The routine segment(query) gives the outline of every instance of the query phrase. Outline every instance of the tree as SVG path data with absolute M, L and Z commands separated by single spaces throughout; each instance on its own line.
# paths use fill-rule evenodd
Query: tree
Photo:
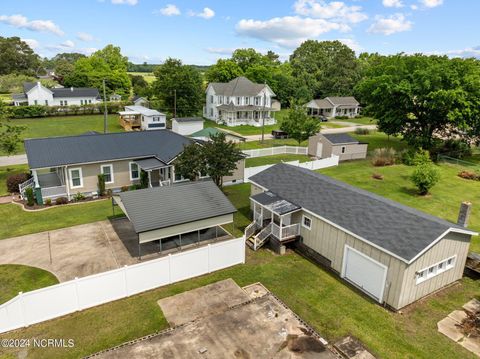
M 242 70 L 238 64 L 234 61 L 230 59 L 219 59 L 216 64 L 211 66 L 206 72 L 205 77 L 208 82 L 224 82 L 222 83 L 228 82 L 239 76 L 243 76 L 244 74 Z
M 151 90 L 150 86 L 143 76 L 141 75 L 135 75 L 129 74 L 133 89 L 133 92 L 135 95 L 149 97 L 150 95 Z
M 450 59 L 446 56 L 400 55 L 377 57 L 369 60 L 364 77 L 355 88 L 362 102 L 366 104 L 366 112 L 378 119 L 379 129 L 389 135 L 401 135 L 411 145 L 418 148 L 432 149 L 436 142 L 451 138 L 455 138 L 478 143 L 480 132 L 480 61 L 473 59 Z
M 281 122 L 280 127 L 281 130 L 287 132 L 290 138 L 294 138 L 299 144 L 319 132 L 320 128 L 320 122 L 316 119 L 312 118 L 307 115 L 306 108 L 302 106 L 297 103 L 293 103 L 290 109 L 287 117 Z
M 40 66 L 40 57 L 31 49 L 29 45 L 18 37 L 0 37 L 0 75 L 15 73 L 30 75 L 35 75 Z
M 2 121 L 7 117 L 7 112 L 5 106 L 1 100 L 0 103 L 0 149 L 7 154 L 7 156 L 13 155 L 16 151 L 21 140 L 21 133 L 27 129 L 23 126 L 17 126 L 13 125 L 8 121 Z
M 196 115 L 201 111 L 204 100 L 204 89 L 202 79 L 199 72 L 191 66 L 182 64 L 181 60 L 169 58 L 163 64 L 158 66 L 154 73 L 156 79 L 152 85 L 153 89 L 152 92 L 162 101 L 163 105 L 170 113 L 174 113 L 175 101 L 175 93 L 176 95 L 176 111 L 178 117 Z
M 293 71 L 293 76 L 297 78 L 307 85 L 315 98 L 322 98 L 328 96 L 352 96 L 353 89 L 359 78 L 359 64 L 354 51 L 339 41 L 324 41 L 308 40 L 301 44 L 293 53 L 290 57 L 290 61 Z
M 424 195 L 428 194 L 429 190 L 439 181 L 439 172 L 433 163 L 421 163 L 416 166 L 411 176 L 411 180 L 415 185 L 418 189 L 420 195 Z
M 193 143 L 185 147 L 184 151 L 175 161 L 175 172 L 192 181 L 197 180 L 200 174 L 206 174 L 221 188 L 223 184 L 223 177 L 232 175 L 237 167 L 237 162 L 243 159 L 245 156 L 239 148 L 231 141 L 227 141 L 225 134 L 221 132 L 216 135 L 212 135 L 209 141 L 201 145 Z

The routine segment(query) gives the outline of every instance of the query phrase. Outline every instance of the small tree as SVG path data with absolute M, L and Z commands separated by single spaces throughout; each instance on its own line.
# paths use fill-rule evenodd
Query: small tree
M 25 191 L 25 193 L 27 201 L 27 205 L 31 207 L 34 205 L 34 196 L 33 189 L 30 187 L 28 187 Z
M 426 163 L 421 163 L 417 165 L 413 172 L 411 176 L 411 180 L 415 185 L 418 189 L 420 195 L 424 195 L 428 194 L 429 190 L 439 181 L 439 173 L 435 165 L 430 162 Z
M 147 171 L 141 170 L 140 175 L 140 186 L 142 189 L 150 187 L 149 186 L 149 179 Z
M 105 194 L 105 175 L 103 174 L 98 174 L 98 195 L 100 196 L 104 196 Z
M 201 172 L 205 172 L 205 160 L 201 145 L 195 143 L 185 146 L 183 151 L 177 158 L 175 162 L 175 172 L 182 177 L 191 181 L 195 181 L 198 177 Z
M 302 106 L 297 103 L 293 103 L 289 111 L 288 116 L 281 122 L 280 129 L 288 133 L 289 137 L 294 138 L 299 144 L 319 132 L 320 128 L 320 122 L 316 119 L 309 117 L 306 111 L 306 108 Z
M 16 126 L 11 124 L 9 120 L 5 122 L 0 122 L 0 149 L 4 152 L 9 156 L 14 154 L 16 152 L 18 145 L 21 141 L 21 135 L 25 128 L 24 126 Z M 7 111 L 4 104 L 0 100 L 0 121 L 7 117 Z

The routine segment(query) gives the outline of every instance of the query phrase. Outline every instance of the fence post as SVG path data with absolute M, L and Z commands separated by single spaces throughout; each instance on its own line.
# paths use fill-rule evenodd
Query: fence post
M 210 262 L 210 258 L 211 244 L 208 244 L 207 249 L 208 247 L 207 254 L 207 263 L 208 273 L 211 273 Z
M 124 265 L 124 272 L 123 270 L 124 276 L 125 292 L 125 296 L 127 297 L 129 296 L 128 283 L 127 277 L 128 267 L 127 265 Z
M 169 284 L 173 283 L 172 282 L 172 278 L 171 280 L 172 277 L 171 272 L 172 272 L 171 259 L 171 254 L 172 253 L 168 254 L 168 258 L 169 270 Z
M 242 263 L 245 264 L 246 260 L 246 240 L 245 235 L 241 237 L 242 239 L 242 243 L 241 241 L 243 250 L 242 259 Z
M 75 287 L 75 291 L 77 306 L 77 311 L 79 311 L 81 310 L 80 303 L 79 293 L 78 286 L 78 277 L 75 277 L 74 279 Z

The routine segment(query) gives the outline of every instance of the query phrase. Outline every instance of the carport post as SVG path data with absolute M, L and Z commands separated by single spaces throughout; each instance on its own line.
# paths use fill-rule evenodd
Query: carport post
M 112 215 L 115 216 L 115 209 L 114 211 L 115 207 L 113 195 L 111 199 L 112 203 Z
M 218 238 L 218 226 L 215 226 L 215 242 Z
M 162 241 L 161 243 L 162 239 L 159 239 L 159 252 L 162 252 Z
M 138 239 L 138 255 L 140 261 L 141 259 L 141 245 L 139 240 L 139 236 Z
M 200 240 L 200 230 L 198 230 L 197 233 L 197 244 L 199 244 Z
M 182 246 L 182 236 L 183 235 L 179 234 L 180 246 L 180 250 Z

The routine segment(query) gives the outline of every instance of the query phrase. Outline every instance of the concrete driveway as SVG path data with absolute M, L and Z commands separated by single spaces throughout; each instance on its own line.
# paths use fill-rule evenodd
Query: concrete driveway
M 28 163 L 26 154 L 19 154 L 21 155 L 4 156 L 0 156 L 0 166 L 8 166 L 13 165 L 26 164 Z
M 22 236 L 8 239 L 0 240 L 0 264 L 22 264 L 41 268 L 50 271 L 62 282 L 68 280 L 114 269 L 126 265 L 138 263 L 138 259 L 131 255 L 114 228 L 114 224 L 118 228 L 120 235 L 129 237 L 132 241 L 136 241 L 136 237 L 127 219 L 120 219 L 112 222 L 104 221 L 87 224 L 51 231 Z

